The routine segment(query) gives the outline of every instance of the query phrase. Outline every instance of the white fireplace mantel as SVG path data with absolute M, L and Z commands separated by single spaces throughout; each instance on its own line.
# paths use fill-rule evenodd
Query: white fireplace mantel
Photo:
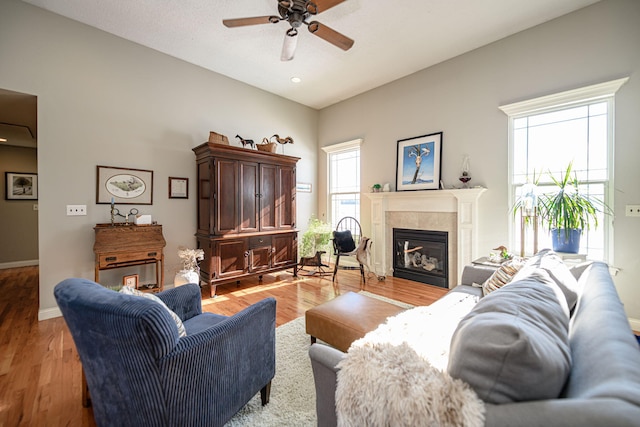
M 372 249 L 372 260 L 376 271 L 385 274 L 391 274 L 392 265 L 388 265 L 388 260 L 392 258 L 387 255 L 388 236 L 392 233 L 386 222 L 386 212 L 404 212 L 457 213 L 457 276 L 461 277 L 462 269 L 474 259 L 477 258 L 478 224 L 478 199 L 487 188 L 471 188 L 469 189 L 454 189 L 396 192 L 362 193 L 371 200 L 371 237 L 373 242 Z M 455 286 L 457 282 L 449 284 Z

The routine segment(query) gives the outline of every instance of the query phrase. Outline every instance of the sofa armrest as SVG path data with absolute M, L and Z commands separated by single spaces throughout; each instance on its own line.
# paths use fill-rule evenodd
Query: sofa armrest
M 480 285 L 484 282 L 495 272 L 497 268 L 495 267 L 480 265 L 475 265 L 465 265 L 460 282 L 460 284 L 468 285 L 472 285 L 475 283 Z
M 162 301 L 184 321 L 202 313 L 201 294 L 199 285 L 195 284 L 187 284 L 182 286 L 176 287 L 156 294 Z
M 163 400 L 173 408 L 167 412 L 175 415 L 176 419 L 166 420 L 166 425 L 222 425 L 259 391 L 269 384 L 275 374 L 275 329 L 276 299 L 267 298 L 252 305 L 203 331 L 181 338 L 172 352 L 168 354 L 158 361 L 158 368 L 162 376 L 161 381 L 166 384 Z M 172 387 L 173 384 L 183 384 L 183 387 Z
M 318 427 L 332 427 L 337 425 L 335 402 L 336 383 L 338 369 L 337 364 L 345 357 L 345 353 L 323 344 L 313 344 L 309 349 L 309 354 L 311 362 L 316 392 L 316 407 Z

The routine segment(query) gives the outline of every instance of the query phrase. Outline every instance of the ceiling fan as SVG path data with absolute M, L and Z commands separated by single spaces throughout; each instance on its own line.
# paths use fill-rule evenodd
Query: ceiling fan
M 309 32 L 346 51 L 352 47 L 355 41 L 317 21 L 309 21 L 310 18 L 328 9 L 341 3 L 346 0 L 277 0 L 278 10 L 280 16 L 266 16 L 231 19 L 227 19 L 223 20 L 223 24 L 227 27 L 231 28 L 235 27 L 271 23 L 275 24 L 281 21 L 287 21 L 291 27 L 286 31 L 281 56 L 281 61 L 288 61 L 293 59 L 297 43 L 298 28 L 303 24 L 307 25 Z

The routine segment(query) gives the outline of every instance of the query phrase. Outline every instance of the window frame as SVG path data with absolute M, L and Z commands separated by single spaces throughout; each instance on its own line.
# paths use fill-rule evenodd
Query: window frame
M 514 124 L 515 120 L 525 117 L 557 111 L 603 102 L 607 102 L 607 179 L 604 185 L 604 202 L 609 206 L 613 206 L 614 188 L 614 156 L 615 94 L 620 87 L 628 81 L 628 77 L 615 80 L 518 102 L 498 107 L 508 116 L 508 200 L 509 206 L 513 206 L 516 200 L 516 190 L 521 184 L 514 182 L 514 157 L 515 153 L 514 140 Z M 605 215 L 602 225 L 604 234 L 603 261 L 613 263 L 613 215 Z M 516 244 L 517 220 L 508 221 L 509 227 L 509 240 L 513 248 Z M 598 182 L 602 183 L 602 180 L 593 180 L 594 183 Z
M 327 154 L 327 198 L 328 222 L 334 226 L 338 219 L 333 218 L 334 208 L 333 210 L 332 196 L 336 194 L 357 194 L 360 198 L 361 184 L 360 181 L 359 183 L 357 191 L 351 192 L 332 192 L 332 156 L 341 153 L 357 150 L 359 159 L 361 158 L 361 146 L 363 142 L 363 139 L 354 139 L 354 140 L 323 147 L 320 148 Z M 360 221 L 360 213 L 358 209 L 356 220 Z M 359 175 L 359 181 L 361 177 Z M 360 167 L 359 174 L 361 171 Z

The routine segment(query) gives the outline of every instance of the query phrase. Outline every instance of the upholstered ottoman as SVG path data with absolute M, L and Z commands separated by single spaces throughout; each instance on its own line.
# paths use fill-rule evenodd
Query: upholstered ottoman
M 388 318 L 406 310 L 396 305 L 352 292 L 349 292 L 332 300 L 312 308 L 305 313 L 306 331 L 311 337 L 311 342 L 315 343 L 319 339 L 340 350 L 346 352 L 353 341 L 363 337 L 367 333 L 373 330 Z

